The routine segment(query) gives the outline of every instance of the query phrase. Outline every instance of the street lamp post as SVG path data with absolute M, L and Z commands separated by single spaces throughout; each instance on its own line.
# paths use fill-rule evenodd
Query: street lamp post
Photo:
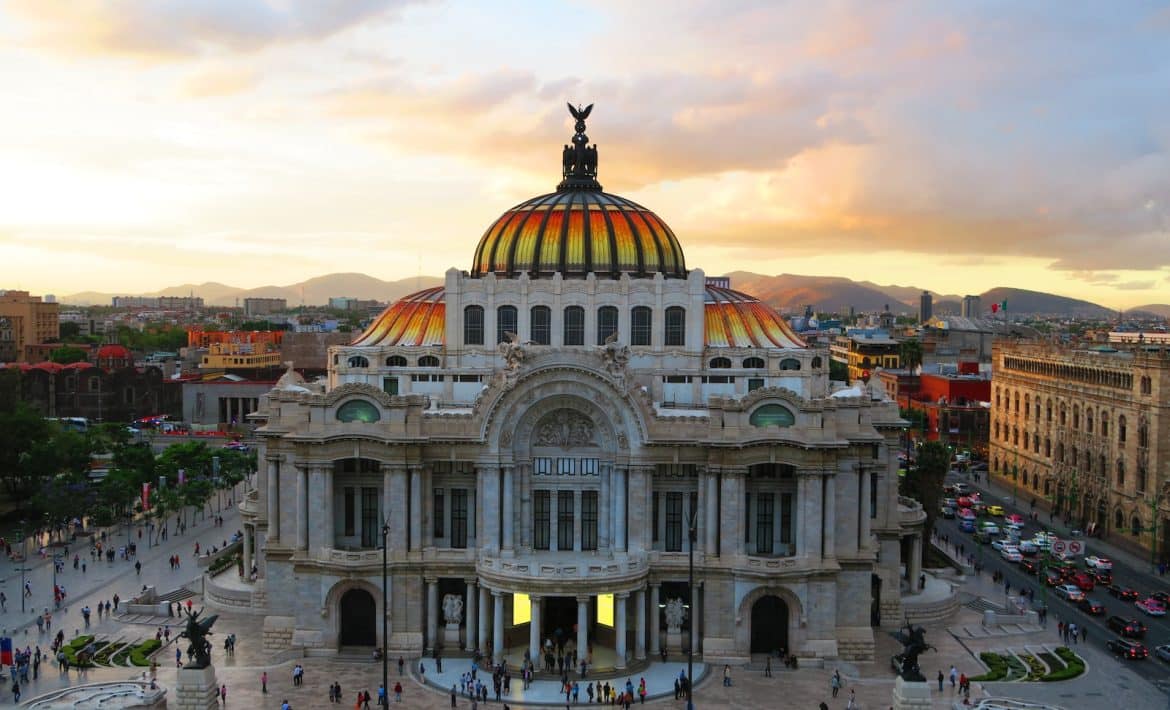
M 694 618 L 693 611 L 695 607 L 694 556 L 694 550 L 697 540 L 697 511 L 691 511 L 688 527 L 688 570 L 690 603 L 692 612 L 691 619 L 691 638 L 688 644 L 687 673 L 687 710 L 694 710 L 692 695 L 693 691 L 693 655 L 695 642 L 697 638 L 696 625 L 699 621 Z
M 388 683 L 388 592 L 388 537 L 390 530 L 389 525 L 384 523 L 382 527 L 382 627 L 382 690 L 380 702 L 387 703 L 389 690 Z
M 21 542 L 21 559 L 20 563 L 21 567 L 21 589 L 20 593 L 22 602 L 21 606 L 22 610 L 22 614 L 26 612 L 26 586 L 25 573 L 27 564 L 27 547 L 24 527 L 25 523 L 22 519 L 19 531 Z

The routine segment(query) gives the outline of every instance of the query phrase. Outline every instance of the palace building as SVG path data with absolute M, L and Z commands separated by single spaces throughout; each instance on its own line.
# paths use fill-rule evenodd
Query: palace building
M 1131 344 L 1122 350 L 1105 347 L 1070 347 L 1041 342 L 999 340 L 994 347 L 989 471 L 1021 497 L 1068 519 L 1093 535 L 1103 535 L 1148 557 L 1152 553 L 1159 560 L 1170 559 L 1170 460 L 1165 448 L 1170 440 L 1170 351 L 1162 345 Z
M 392 303 L 352 344 L 331 347 L 327 381 L 308 384 L 290 370 L 253 413 L 262 443 L 257 487 L 244 500 L 246 570 L 257 566 L 247 605 L 265 616 L 264 644 L 273 651 L 336 652 L 343 647 L 386 646 L 393 655 L 476 648 L 514 662 L 554 639 L 609 668 L 691 646 L 709 662 L 746 660 L 751 653 L 784 649 L 804 657 L 872 659 L 875 623 L 899 624 L 902 550 L 921 552 L 921 510 L 898 502 L 896 447 L 903 422 L 894 401 L 864 386 L 832 392 L 826 351 L 809 348 L 768 305 L 687 268 L 681 242 L 658 214 L 603 190 L 597 179 L 597 151 L 584 132 L 589 109 L 573 109 L 577 132 L 562 153 L 562 180 L 555 191 L 520 203 L 492 222 L 478 242 L 468 271 L 448 270 L 444 284 Z M 383 603 L 383 531 L 387 538 L 388 608 Z M 695 587 L 688 585 L 688 557 L 694 552 Z

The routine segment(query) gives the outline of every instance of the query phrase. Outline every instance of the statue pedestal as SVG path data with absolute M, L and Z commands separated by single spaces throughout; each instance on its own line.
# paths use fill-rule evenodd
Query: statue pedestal
M 174 694 L 174 703 L 172 707 L 176 710 L 211 710 L 219 707 L 218 685 L 214 667 L 210 665 L 204 668 L 181 668 L 178 672 L 177 681 Z
M 928 682 L 906 681 L 900 675 L 896 679 L 893 694 L 893 710 L 928 710 L 932 707 L 930 686 Z
M 461 646 L 461 632 L 459 623 L 446 623 L 442 635 L 444 648 L 450 651 L 459 649 Z
M 667 634 L 666 648 L 668 653 L 682 653 L 682 643 L 683 635 L 680 629 L 668 629 Z

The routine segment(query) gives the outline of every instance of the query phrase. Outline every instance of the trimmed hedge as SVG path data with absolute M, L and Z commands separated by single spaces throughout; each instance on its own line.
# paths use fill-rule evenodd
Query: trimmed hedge
M 969 678 L 969 680 L 979 682 L 986 682 L 1002 680 L 1007 674 L 1007 662 L 1003 657 L 998 654 L 990 652 L 982 652 L 979 656 L 988 669 L 987 673 Z
M 215 576 L 230 567 L 237 566 L 242 558 L 242 554 L 238 552 L 218 558 L 209 565 L 207 573 L 211 576 Z
M 1084 661 L 1067 647 L 1059 647 L 1054 650 L 1060 659 L 1067 664 L 1063 669 L 1053 671 L 1040 679 L 1045 682 L 1066 680 L 1077 677 L 1085 672 L 1085 665 Z
M 149 639 L 131 650 L 130 655 L 130 663 L 135 666 L 146 667 L 150 665 L 150 661 L 149 656 L 161 647 L 161 641 L 154 639 Z

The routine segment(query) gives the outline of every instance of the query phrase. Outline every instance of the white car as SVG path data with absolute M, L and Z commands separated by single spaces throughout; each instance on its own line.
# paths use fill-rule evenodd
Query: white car
M 996 550 L 1002 552 L 1005 546 L 1011 545 L 1006 539 L 998 538 L 991 541 L 991 547 Z
M 1047 550 L 1050 548 L 1052 540 L 1048 536 L 1035 535 L 1031 541 L 1039 550 Z
M 1006 561 L 1014 563 L 1018 563 L 1022 561 L 1023 558 L 1018 548 L 1008 546 L 1004 546 L 1000 552 L 1002 558 Z
M 1019 543 L 1018 548 L 1022 554 L 1036 554 L 1039 548 L 1032 540 L 1024 540 Z
M 1110 559 L 1093 555 L 1085 558 L 1085 563 L 1086 567 L 1100 571 L 1109 571 L 1113 569 L 1113 564 Z
M 980 529 L 984 532 L 990 535 L 996 536 L 1001 534 L 1000 528 L 996 524 L 988 522 L 986 522 L 981 525 Z
M 1084 599 L 1084 592 L 1074 584 L 1063 584 L 1055 587 L 1055 591 L 1056 595 L 1065 599 L 1071 602 L 1076 602 Z

